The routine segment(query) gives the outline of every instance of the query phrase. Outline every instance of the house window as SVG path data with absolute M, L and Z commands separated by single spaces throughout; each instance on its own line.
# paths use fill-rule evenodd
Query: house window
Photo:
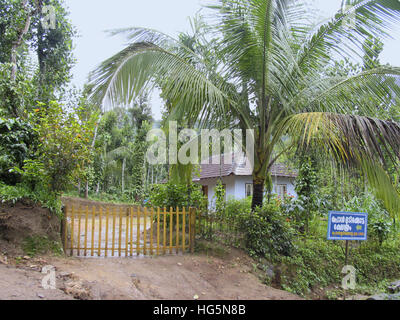
M 278 184 L 276 190 L 278 192 L 276 192 L 279 197 L 283 198 L 285 198 L 283 197 L 287 195 L 287 185 L 282 184 Z
M 246 184 L 245 187 L 245 193 L 246 197 L 250 197 L 253 196 L 253 184 Z

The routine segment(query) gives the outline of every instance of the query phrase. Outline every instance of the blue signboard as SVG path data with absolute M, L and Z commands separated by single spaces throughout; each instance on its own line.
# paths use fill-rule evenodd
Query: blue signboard
M 351 240 L 366 241 L 367 237 L 368 213 L 336 212 L 329 212 L 328 229 L 328 240 Z

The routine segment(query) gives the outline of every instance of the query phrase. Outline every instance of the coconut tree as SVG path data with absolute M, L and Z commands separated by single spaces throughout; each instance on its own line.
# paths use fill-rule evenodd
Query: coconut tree
M 117 104 L 130 101 L 151 87 L 158 86 L 172 107 L 171 116 L 202 127 L 228 127 L 254 130 L 255 153 L 253 177 L 254 188 L 253 209 L 262 205 L 265 182 L 274 163 L 280 156 L 274 152 L 275 146 L 288 137 L 298 146 L 318 145 L 333 153 L 338 161 L 370 169 L 383 165 L 388 153 L 399 155 L 400 127 L 395 123 L 372 118 L 389 93 L 400 93 L 392 78 L 400 75 L 400 68 L 387 66 L 361 71 L 356 74 L 328 76 L 326 71 L 335 59 L 362 59 L 362 48 L 367 38 L 386 38 L 392 26 L 400 20 L 400 3 L 395 0 L 357 0 L 347 1 L 346 9 L 341 9 L 329 21 L 316 25 L 304 1 L 287 0 L 220 0 L 207 8 L 213 11 L 210 20 L 211 34 L 202 36 L 198 41 L 211 44 L 212 59 L 199 53 L 191 47 L 158 31 L 141 28 L 131 28 L 113 31 L 113 35 L 122 32 L 130 42 L 127 48 L 102 63 L 92 75 L 94 89 L 92 98 L 103 104 Z

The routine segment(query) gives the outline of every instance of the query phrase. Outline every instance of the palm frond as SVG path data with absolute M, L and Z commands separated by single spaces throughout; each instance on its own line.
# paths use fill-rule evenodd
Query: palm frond
M 367 179 L 375 194 L 376 198 L 381 200 L 385 208 L 391 216 L 393 218 L 400 219 L 400 195 L 386 172 L 381 165 L 364 160 L 361 163 L 362 170 L 366 173 Z
M 297 144 L 299 149 L 306 150 L 310 148 L 316 148 L 324 151 L 327 155 L 331 155 L 337 164 L 349 168 L 357 168 L 367 175 L 370 186 L 374 188 L 376 196 L 383 201 L 387 210 L 393 215 L 400 215 L 400 197 L 383 167 L 387 164 L 388 157 L 395 164 L 400 158 L 400 124 L 393 122 L 359 116 L 328 113 L 305 113 L 292 116 L 282 122 L 279 129 L 281 134 L 289 134 L 292 140 Z
M 288 118 L 280 124 L 280 132 L 289 134 L 292 138 L 298 141 L 299 146 L 307 146 L 312 144 L 334 151 L 335 155 L 344 162 L 367 157 L 369 159 L 380 161 L 384 164 L 387 156 L 392 156 L 393 162 L 396 158 L 400 159 L 400 125 L 392 121 L 376 119 L 362 116 L 337 114 L 331 113 L 316 112 L 314 113 L 306 113 L 294 115 Z
M 298 92 L 296 96 L 287 103 L 287 108 L 298 111 L 297 106 L 306 106 L 303 110 L 312 111 L 316 110 L 328 112 L 332 112 L 347 113 L 356 111 L 362 114 L 375 114 L 376 108 L 383 104 L 387 104 L 391 96 L 400 96 L 400 88 L 393 79 L 400 78 L 400 67 L 383 66 L 374 69 L 363 71 L 357 74 L 343 77 L 339 76 L 335 77 L 321 77 L 304 89 Z
M 103 63 L 92 76 L 92 80 L 95 84 L 92 98 L 101 103 L 109 103 L 113 105 L 128 104 L 143 92 L 152 88 L 156 79 L 168 79 L 163 85 L 164 93 L 173 101 L 185 106 L 190 109 L 194 117 L 197 117 L 203 108 L 214 108 L 223 113 L 228 103 L 235 105 L 218 87 L 176 53 L 167 51 L 151 43 L 135 43 Z
M 120 147 L 115 149 L 107 153 L 106 157 L 106 161 L 110 162 L 115 160 L 119 158 L 119 159 L 123 158 L 127 158 L 132 154 L 132 150 L 130 148 L 123 146 Z
M 379 38 L 381 39 L 389 37 L 389 32 L 394 26 L 400 22 L 400 3 L 395 0 L 354 0 L 349 3 L 351 6 L 346 12 L 341 10 L 327 23 L 322 24 L 309 38 L 304 44 L 298 55 L 298 69 L 302 72 L 301 76 L 315 70 L 319 70 L 330 61 L 332 55 L 337 55 L 343 58 L 349 57 L 353 59 L 361 58 L 360 54 L 363 44 L 368 37 Z M 353 19 L 354 24 L 350 26 L 346 23 L 346 19 Z

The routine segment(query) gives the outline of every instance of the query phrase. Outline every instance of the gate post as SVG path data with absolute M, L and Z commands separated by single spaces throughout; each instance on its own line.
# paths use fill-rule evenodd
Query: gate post
M 68 207 L 64 206 L 62 208 L 63 217 L 62 215 L 61 228 L 61 239 L 63 247 L 64 254 L 67 255 L 67 239 L 68 235 L 67 222 L 67 208 Z
M 195 245 L 196 225 L 196 209 L 192 208 L 190 208 L 190 251 L 192 254 L 194 253 Z

